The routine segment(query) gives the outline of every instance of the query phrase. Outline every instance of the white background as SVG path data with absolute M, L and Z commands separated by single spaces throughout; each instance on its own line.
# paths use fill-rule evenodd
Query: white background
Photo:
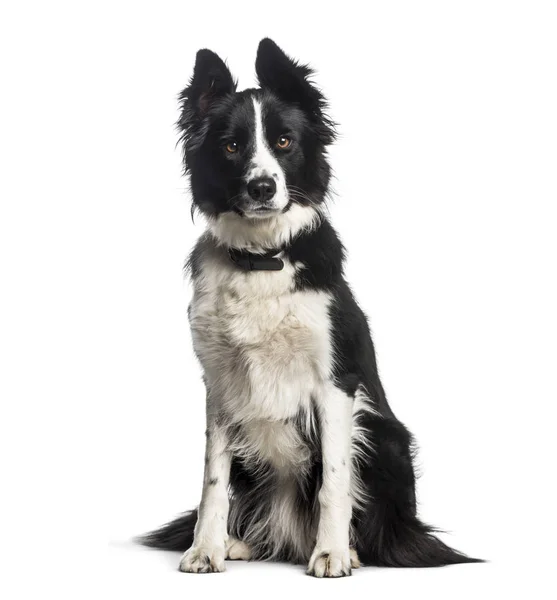
M 182 2 L 9 2 L 1 4 L 0 163 L 1 358 L 2 552 L 4 585 L 13 580 L 9 598 L 38 596 L 126 598 L 191 598 L 199 594 L 253 597 L 316 594 L 359 594 L 372 597 L 483 598 L 528 593 L 537 598 L 552 597 L 555 529 L 553 484 L 556 383 L 557 20 L 555 3 L 534 1 L 398 2 Z M 191 347 L 186 312 L 190 292 L 182 274 L 183 262 L 204 225 L 192 224 L 174 123 L 178 116 L 176 96 L 189 80 L 196 50 L 208 46 L 228 61 L 242 88 L 253 86 L 257 41 L 269 35 L 290 54 L 314 66 L 342 135 L 330 154 L 336 176 L 332 217 L 349 250 L 348 276 L 372 326 L 383 381 L 395 413 L 412 429 L 420 445 L 418 494 L 423 519 L 449 532 L 442 539 L 491 563 L 430 570 L 362 569 L 346 580 L 312 581 L 299 566 L 229 563 L 227 574 L 197 577 L 176 572 L 180 556 L 133 547 L 128 540 L 198 503 L 203 467 L 204 392 Z M 108 541 L 107 570 L 98 563 Z

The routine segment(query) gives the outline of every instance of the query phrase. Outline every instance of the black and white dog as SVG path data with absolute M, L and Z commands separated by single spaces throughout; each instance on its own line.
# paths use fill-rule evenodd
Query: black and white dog
M 272 40 L 264 39 L 259 46 L 255 67 L 261 88 L 236 92 L 236 83 L 224 62 L 210 50 L 198 51 L 193 78 L 181 95 L 182 111 L 179 124 L 183 137 L 186 172 L 190 175 L 194 207 L 205 215 L 209 227 L 192 252 L 188 265 L 195 290 L 189 313 L 195 351 L 201 363 L 207 391 L 207 434 L 204 483 L 200 507 L 141 539 L 145 545 L 185 551 L 179 567 L 184 572 L 219 572 L 225 570 L 225 559 L 284 560 L 308 564 L 307 573 L 319 577 L 344 577 L 361 564 L 400 567 L 425 567 L 477 561 L 447 547 L 417 518 L 411 434 L 392 412 L 380 381 L 368 324 L 343 276 L 344 249 L 323 208 L 331 175 L 325 151 L 335 138 L 334 126 L 325 113 L 326 101 L 310 80 L 311 69 L 290 59 Z

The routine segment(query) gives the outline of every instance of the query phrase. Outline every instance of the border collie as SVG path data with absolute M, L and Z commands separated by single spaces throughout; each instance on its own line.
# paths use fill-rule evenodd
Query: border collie
M 199 50 L 192 79 L 180 97 L 182 110 L 178 125 L 182 134 L 185 168 L 190 178 L 194 209 L 203 213 L 209 225 L 192 252 L 187 265 L 195 291 L 188 311 L 195 351 L 202 366 L 206 388 L 207 425 L 204 484 L 199 507 L 142 538 L 142 544 L 184 552 L 180 565 L 181 571 L 197 573 L 225 571 L 225 559 L 281 560 L 307 564 L 307 573 L 317 577 L 344 577 L 361 564 L 400 567 L 429 567 L 476 561 L 446 546 L 417 518 L 412 436 L 391 411 L 379 377 L 369 326 L 343 275 L 344 249 L 324 210 L 330 176 L 326 150 L 335 138 L 334 124 L 326 115 L 326 100 L 311 80 L 312 70 L 288 57 L 273 41 L 264 38 L 257 49 L 256 71 L 260 88 L 236 92 L 236 82 L 224 62 L 214 52 Z

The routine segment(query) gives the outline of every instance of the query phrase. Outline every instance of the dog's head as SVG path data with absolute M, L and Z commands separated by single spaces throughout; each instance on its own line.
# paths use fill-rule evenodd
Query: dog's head
M 214 220 L 222 216 L 232 216 L 252 224 L 289 212 L 293 207 L 319 205 L 323 200 L 329 184 L 330 170 L 325 154 L 326 148 L 334 139 L 334 126 L 324 113 L 325 101 L 319 90 L 310 82 L 311 70 L 289 58 L 273 41 L 264 38 L 259 45 L 256 61 L 256 71 L 260 88 L 237 92 L 234 79 L 225 63 L 211 50 L 200 50 L 197 55 L 194 73 L 189 85 L 181 94 L 182 112 L 178 124 L 183 136 L 185 168 L 190 177 L 194 206 Z

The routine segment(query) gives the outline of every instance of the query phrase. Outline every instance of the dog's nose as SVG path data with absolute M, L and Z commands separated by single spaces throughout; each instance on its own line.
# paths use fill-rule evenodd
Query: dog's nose
M 258 178 L 250 181 L 247 186 L 247 190 L 250 197 L 254 200 L 261 202 L 267 202 L 276 194 L 276 182 L 271 178 Z

